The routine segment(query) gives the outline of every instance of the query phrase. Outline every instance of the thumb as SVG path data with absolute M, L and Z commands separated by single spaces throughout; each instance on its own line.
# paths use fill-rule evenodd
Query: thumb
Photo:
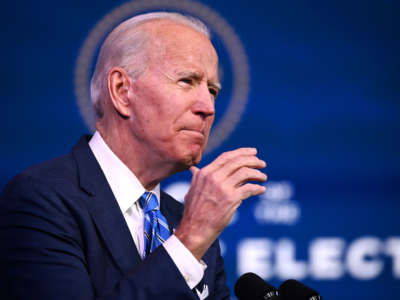
M 196 173 L 200 170 L 199 168 L 195 166 L 191 166 L 189 169 L 193 176 L 197 174 Z

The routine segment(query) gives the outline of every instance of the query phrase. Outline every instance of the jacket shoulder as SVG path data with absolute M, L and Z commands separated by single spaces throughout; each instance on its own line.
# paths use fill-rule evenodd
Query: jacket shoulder
M 32 183 L 44 184 L 50 186 L 69 183 L 77 183 L 77 179 L 76 164 L 71 154 L 68 154 L 63 156 L 56 158 L 34 165 L 23 171 L 14 177 L 5 187 L 3 191 L 3 195 L 8 193 L 8 192 L 16 187 L 20 187 L 27 186 Z
M 79 177 L 78 162 L 76 158 L 76 153 L 82 153 L 89 148 L 87 142 L 89 136 L 83 136 L 69 153 L 37 164 L 28 168 L 17 175 L 6 185 L 3 191 L 3 195 L 8 194 L 9 192 L 17 187 L 27 187 L 33 183 L 50 187 L 61 187 L 61 191 L 62 189 L 74 186 L 78 186 L 79 182 Z

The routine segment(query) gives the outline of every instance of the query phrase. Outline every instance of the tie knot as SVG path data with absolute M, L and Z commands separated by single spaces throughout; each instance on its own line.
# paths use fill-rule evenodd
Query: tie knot
M 139 199 L 142 210 L 143 208 L 144 213 L 146 213 L 153 210 L 159 210 L 159 204 L 157 198 L 155 194 L 151 192 L 145 192 Z

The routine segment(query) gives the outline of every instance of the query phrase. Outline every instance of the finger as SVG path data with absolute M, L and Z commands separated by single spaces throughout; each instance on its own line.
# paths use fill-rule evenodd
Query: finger
M 258 169 L 266 167 L 266 162 L 260 159 L 255 156 L 245 156 L 241 155 L 243 156 L 238 157 L 235 159 L 226 164 L 217 171 L 219 173 L 218 176 L 223 180 L 224 177 L 229 177 L 231 176 L 239 170 L 243 168 L 247 168 L 245 169 L 252 168 L 256 168 Z
M 193 176 L 200 170 L 199 168 L 195 166 L 191 166 L 189 169 Z
M 244 200 L 252 196 L 263 194 L 266 190 L 265 186 L 260 185 L 258 184 L 246 183 L 238 188 L 237 193 L 238 191 L 241 200 Z
M 254 181 L 265 182 L 267 179 L 267 175 L 259 170 L 245 167 L 238 170 L 229 177 L 226 183 L 229 185 L 237 187 L 249 181 Z
M 217 170 L 221 168 L 229 162 L 236 159 L 237 157 L 244 156 L 254 156 L 258 153 L 256 148 L 240 148 L 232 151 L 225 152 L 220 155 L 211 163 L 205 167 L 203 169 L 207 172 L 212 172 Z

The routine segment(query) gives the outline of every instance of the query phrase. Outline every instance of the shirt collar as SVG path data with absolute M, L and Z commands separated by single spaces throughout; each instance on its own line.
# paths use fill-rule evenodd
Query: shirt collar
M 89 142 L 89 145 L 105 176 L 122 212 L 125 213 L 141 196 L 146 190 L 132 171 L 116 156 L 103 139 L 97 130 Z M 151 190 L 157 197 L 160 203 L 160 185 L 158 184 L 155 188 Z

